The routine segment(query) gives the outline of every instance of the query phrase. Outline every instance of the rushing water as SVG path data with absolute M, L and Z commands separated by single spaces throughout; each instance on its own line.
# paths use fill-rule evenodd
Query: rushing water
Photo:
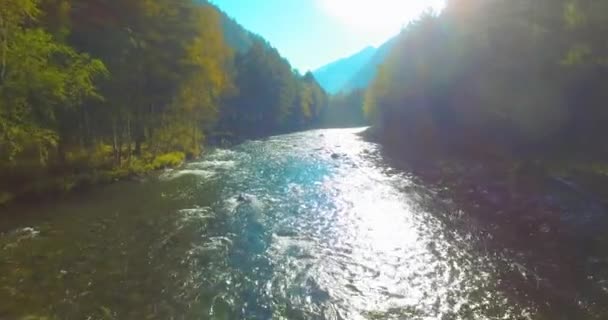
M 358 129 L 313 131 L 274 137 L 261 141 L 247 142 L 232 149 L 212 151 L 201 160 L 142 182 L 117 183 L 53 203 L 12 208 L 0 221 L 0 319 L 438 319 L 535 319 L 540 317 L 536 302 L 522 299 L 516 288 L 504 288 L 504 270 L 526 271 L 512 256 L 484 251 L 467 230 L 450 226 L 445 218 L 450 208 L 436 200 L 434 191 L 419 184 L 405 172 L 391 168 L 383 159 L 378 145 L 363 141 L 357 134 Z

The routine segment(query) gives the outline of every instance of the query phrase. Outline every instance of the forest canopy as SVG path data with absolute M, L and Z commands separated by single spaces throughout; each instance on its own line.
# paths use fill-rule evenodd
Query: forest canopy
M 498 151 L 523 156 L 572 155 L 583 154 L 589 157 L 606 157 L 608 151 L 605 144 L 596 144 L 597 138 L 606 134 L 607 110 L 605 105 L 608 92 L 605 79 L 608 65 L 608 45 L 603 37 L 606 33 L 608 4 L 604 1 L 580 0 L 537 1 L 517 0 L 448 0 L 445 10 L 438 14 L 427 14 L 411 24 L 401 32 L 392 51 L 366 94 L 365 113 L 376 128 L 379 136 L 397 143 L 409 142 L 423 148 L 446 147 L 481 153 Z
M 204 1 L 180 0 L 83 0 L 75 2 L 66 0 L 5 0 L 0 3 L 0 160 L 1 190 L 15 190 L 43 175 L 70 175 L 99 170 L 130 174 L 153 169 L 199 155 L 206 141 L 243 138 L 304 128 L 315 122 L 328 97 L 311 75 L 299 75 L 281 55 L 261 38 L 247 32 L 216 8 Z

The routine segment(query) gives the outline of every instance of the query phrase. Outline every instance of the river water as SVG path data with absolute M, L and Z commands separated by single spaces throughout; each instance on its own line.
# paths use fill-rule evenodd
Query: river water
M 0 217 L 0 319 L 399 319 L 545 319 L 540 301 L 527 297 L 525 289 L 506 284 L 505 274 L 525 273 L 527 269 L 517 260 L 518 252 L 485 250 L 470 230 L 447 223 L 445 216 L 467 216 L 436 198 L 436 191 L 419 183 L 408 173 L 389 166 L 377 144 L 366 142 L 357 135 L 361 128 L 311 131 L 246 142 L 228 150 L 216 149 L 197 161 L 145 181 L 116 183 L 50 203 L 14 207 Z

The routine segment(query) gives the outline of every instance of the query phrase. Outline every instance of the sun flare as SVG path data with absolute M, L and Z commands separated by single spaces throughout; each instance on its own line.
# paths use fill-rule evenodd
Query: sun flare
M 366 33 L 381 42 L 385 41 L 387 37 L 394 35 L 411 21 L 427 10 L 432 10 L 436 12 L 442 9 L 445 4 L 445 0 L 317 0 L 323 11 L 337 19 L 343 24 L 357 33 Z

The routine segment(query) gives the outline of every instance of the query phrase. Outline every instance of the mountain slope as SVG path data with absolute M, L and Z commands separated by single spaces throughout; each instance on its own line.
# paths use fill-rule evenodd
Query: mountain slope
M 327 65 L 313 72 L 314 75 L 317 80 L 326 91 L 333 94 L 340 92 L 351 80 L 363 67 L 367 65 L 374 56 L 376 52 L 376 48 L 370 46 L 355 54 L 349 57 L 344 58 Z
M 237 52 L 242 53 L 246 52 L 251 47 L 255 41 L 267 42 L 262 37 L 246 29 L 216 5 L 206 0 L 196 0 L 199 4 L 209 5 L 215 8 L 220 13 L 224 39 L 229 46 Z
M 359 70 L 355 74 L 340 90 L 346 92 L 351 92 L 355 90 L 365 88 L 369 85 L 376 75 L 378 66 L 383 63 L 392 49 L 396 41 L 396 38 L 392 38 L 377 49 L 373 57 Z
M 375 76 L 379 65 L 385 61 L 395 42 L 395 38 L 392 38 L 378 48 L 368 47 L 352 56 L 337 61 L 329 64 L 321 68 L 314 72 L 315 77 L 327 92 L 334 94 L 342 92 L 347 93 L 367 87 Z

